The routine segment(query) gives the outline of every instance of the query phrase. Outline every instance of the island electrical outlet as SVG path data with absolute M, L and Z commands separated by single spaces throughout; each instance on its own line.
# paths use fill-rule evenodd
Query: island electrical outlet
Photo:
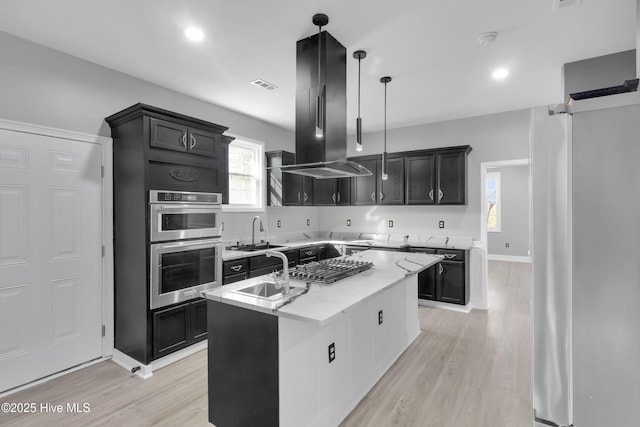
M 328 359 L 329 363 L 333 362 L 335 359 L 335 343 L 331 343 L 328 347 Z
M 439 221 L 439 228 L 441 229 L 445 228 L 445 224 L 444 221 Z
M 277 220 L 277 227 L 280 228 L 281 226 L 281 220 Z

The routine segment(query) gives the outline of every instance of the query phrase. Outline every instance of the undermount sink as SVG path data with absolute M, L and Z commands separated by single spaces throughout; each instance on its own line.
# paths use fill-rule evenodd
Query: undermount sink
M 238 245 L 227 248 L 233 250 L 248 251 L 256 251 L 270 249 L 283 247 L 280 245 L 274 245 L 267 242 L 262 242 L 260 243 L 251 244 L 243 245 Z
M 277 288 L 275 282 L 261 282 L 259 283 L 231 291 L 232 292 L 269 300 L 279 300 L 286 296 L 282 294 L 284 286 L 279 287 Z M 290 287 L 290 292 L 287 296 L 299 294 L 303 289 L 294 287 Z

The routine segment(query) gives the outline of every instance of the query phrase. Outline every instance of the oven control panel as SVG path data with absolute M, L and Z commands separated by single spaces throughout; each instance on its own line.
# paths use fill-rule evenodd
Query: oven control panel
M 221 193 L 184 192 L 157 190 L 150 190 L 150 203 L 185 203 L 183 202 L 195 203 L 221 204 L 222 200 L 222 196 Z

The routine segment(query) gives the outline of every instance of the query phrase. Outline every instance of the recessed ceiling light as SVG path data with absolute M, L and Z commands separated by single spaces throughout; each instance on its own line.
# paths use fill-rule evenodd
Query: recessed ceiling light
M 509 75 L 509 70 L 505 68 L 498 68 L 493 71 L 492 76 L 493 78 L 497 80 L 501 80 L 505 78 Z
M 202 41 L 204 38 L 204 33 L 198 28 L 194 27 L 190 27 L 186 29 L 185 29 L 184 33 L 187 38 L 188 39 L 192 41 L 197 42 Z

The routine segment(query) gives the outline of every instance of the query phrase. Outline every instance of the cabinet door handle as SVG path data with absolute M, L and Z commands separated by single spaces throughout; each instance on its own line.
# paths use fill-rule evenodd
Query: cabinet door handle
M 439 273 L 441 276 L 444 272 L 444 268 L 441 263 L 440 265 L 439 263 Z
M 304 194 L 304 198 L 303 200 L 305 203 L 308 199 L 308 196 L 306 192 L 302 193 Z
M 230 266 L 230 269 L 236 272 L 238 272 L 242 269 L 242 265 L 236 265 L 234 266 Z
M 332 198 L 333 202 L 336 203 L 336 195 L 337 194 L 333 193 Z
M 182 136 L 180 140 L 180 143 L 186 150 L 187 146 L 186 141 L 187 135 L 186 131 Z
M 457 256 L 454 254 L 444 254 L 444 257 L 447 259 L 453 259 Z
M 438 201 L 442 200 L 444 196 L 444 195 L 443 191 L 441 189 L 437 190 L 439 191 L 439 196 Z
M 339 204 L 341 200 L 341 196 L 340 193 L 337 193 L 337 201 Z
M 431 189 L 429 193 L 429 197 L 432 202 L 434 200 L 433 195 L 433 189 Z
M 313 255 L 313 251 L 307 251 L 306 250 L 305 255 L 309 256 Z
M 189 147 L 190 151 L 192 149 L 196 146 L 197 142 L 197 141 L 194 135 L 190 135 L 190 143 Z
M 297 194 L 297 199 L 299 203 L 301 200 L 301 195 L 299 191 Z
M 380 201 L 382 201 L 384 199 L 384 195 L 381 191 L 379 194 Z
M 371 198 L 375 203 L 375 192 L 372 192 L 371 194 Z

